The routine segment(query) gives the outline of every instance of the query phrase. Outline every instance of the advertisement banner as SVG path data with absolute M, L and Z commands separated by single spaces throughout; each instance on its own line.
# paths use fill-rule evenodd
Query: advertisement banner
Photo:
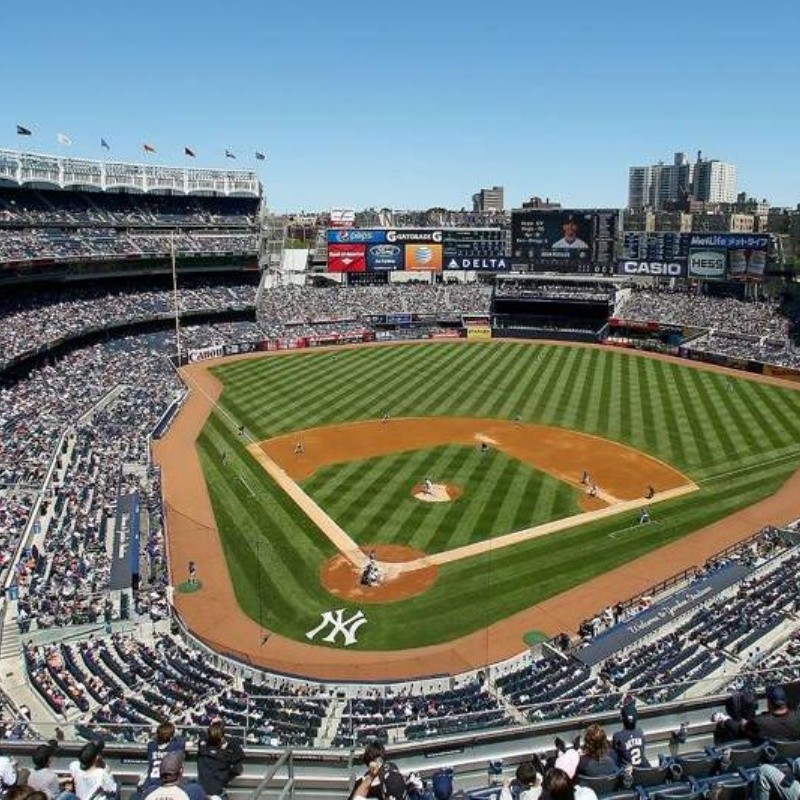
M 405 244 L 405 269 L 411 271 L 420 271 L 425 270 L 438 272 L 442 270 L 443 260 L 442 244 Z
M 768 251 L 770 240 L 770 235 L 747 233 L 692 233 L 684 235 L 689 237 L 690 247 L 694 249 L 709 248 L 713 249 L 717 248 L 730 249 L 757 250 Z
M 441 243 L 443 240 L 443 234 L 442 230 L 426 229 L 403 229 L 399 230 L 388 230 L 384 232 L 386 236 L 385 241 L 393 243 L 413 243 L 417 242 L 430 243 Z
M 691 249 L 688 262 L 688 277 L 704 280 L 724 280 L 726 274 L 727 260 L 727 250 L 723 248 L 706 248 L 701 250 Z
M 385 271 L 402 270 L 404 265 L 404 259 L 403 246 L 391 243 L 368 244 L 366 254 L 367 271 Z
M 444 266 L 444 270 L 459 270 L 496 271 L 506 271 L 510 269 L 510 265 L 509 260 L 504 255 L 494 254 L 496 255 L 485 257 L 445 257 Z
M 492 330 L 490 326 L 466 326 L 466 338 L 469 340 L 487 340 L 492 338 Z
M 386 241 L 386 231 L 373 229 L 341 228 L 343 229 L 329 229 L 327 232 L 327 239 L 328 243 L 378 243 Z
M 728 252 L 728 273 L 730 278 L 735 279 L 742 279 L 746 278 L 757 279 L 763 279 L 766 266 L 766 259 L 767 255 L 766 251 L 760 250 L 730 249 Z
M 687 259 L 676 259 L 669 261 L 651 261 L 629 260 L 617 261 L 615 272 L 621 275 L 659 277 L 668 277 L 685 278 L 687 274 Z
M 188 359 L 192 363 L 206 360 L 214 358 L 225 356 L 224 346 L 221 344 L 200 348 L 189 349 L 187 353 Z
M 362 244 L 330 244 L 328 247 L 328 271 L 341 273 L 362 272 L 366 272 L 366 246 Z
M 354 226 L 356 213 L 354 209 L 332 209 L 330 213 L 330 223 L 333 228 L 351 228 Z

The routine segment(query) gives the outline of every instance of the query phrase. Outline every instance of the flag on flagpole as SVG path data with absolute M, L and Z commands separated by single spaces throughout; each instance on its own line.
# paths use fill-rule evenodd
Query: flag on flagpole
M 66 135 L 62 133 L 57 133 L 57 140 L 59 144 L 67 146 L 72 146 L 72 140 Z
M 255 156 L 256 160 L 265 160 L 266 156 L 263 152 L 255 151 Z
M 184 147 L 184 153 L 185 155 L 190 157 L 195 158 L 196 156 L 194 151 L 188 147 Z
M 100 144 L 101 148 L 106 150 L 110 150 L 110 146 L 106 139 L 105 138 L 101 138 L 100 140 Z
M 232 152 L 226 148 L 225 153 L 225 157 L 228 158 L 232 159 L 236 159 L 236 155 Z
M 156 148 L 152 145 L 144 142 L 143 147 L 143 151 L 146 153 L 154 153 L 156 152 Z
M 17 135 L 22 136 L 31 136 L 32 132 L 31 130 L 18 124 L 16 126 L 16 131 Z

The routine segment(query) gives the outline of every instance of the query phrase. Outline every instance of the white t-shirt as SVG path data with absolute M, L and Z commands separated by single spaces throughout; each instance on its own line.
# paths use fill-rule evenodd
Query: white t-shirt
M 17 777 L 16 767 L 10 758 L 6 756 L 0 756 L 0 780 L 6 787 L 14 785 L 16 783 Z
M 552 248 L 556 249 L 588 249 L 588 244 L 579 238 L 576 238 L 570 241 L 565 238 L 563 238 L 553 243 Z
M 95 766 L 85 770 L 81 768 L 79 760 L 70 763 L 69 769 L 74 782 L 75 793 L 80 800 L 90 800 L 93 796 L 97 798 L 100 794 L 100 790 L 105 793 L 114 794 L 117 790 L 117 785 L 113 777 L 108 769 Z

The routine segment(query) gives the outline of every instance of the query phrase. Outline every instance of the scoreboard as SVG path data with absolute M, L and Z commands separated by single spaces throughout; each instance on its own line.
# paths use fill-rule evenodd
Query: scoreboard
M 689 257 L 689 239 L 687 235 L 676 232 L 626 232 L 623 237 L 623 244 L 622 259 L 627 260 L 669 262 L 683 262 Z
M 604 274 L 613 268 L 617 233 L 620 213 L 617 209 L 523 209 L 512 211 L 512 269 L 529 272 L 552 272 L 572 274 Z

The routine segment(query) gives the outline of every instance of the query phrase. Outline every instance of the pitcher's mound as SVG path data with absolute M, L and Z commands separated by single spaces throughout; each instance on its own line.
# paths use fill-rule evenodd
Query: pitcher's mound
M 388 566 L 425 557 L 426 553 L 401 545 L 378 544 L 368 549 L 363 547 L 365 553 L 373 553 L 383 575 L 381 582 L 375 586 L 365 586 L 360 583 L 361 571 L 340 553 L 323 564 L 320 571 L 321 583 L 328 591 L 344 599 L 365 603 L 383 603 L 401 600 L 423 593 L 434 583 L 438 573 L 438 567 L 431 565 L 409 572 L 401 572 Z
M 458 498 L 464 492 L 461 488 L 452 484 L 442 483 L 443 484 L 436 483 L 432 484 L 429 492 L 424 483 L 414 484 L 412 491 L 412 496 L 416 499 L 425 502 L 436 503 L 449 502 Z

